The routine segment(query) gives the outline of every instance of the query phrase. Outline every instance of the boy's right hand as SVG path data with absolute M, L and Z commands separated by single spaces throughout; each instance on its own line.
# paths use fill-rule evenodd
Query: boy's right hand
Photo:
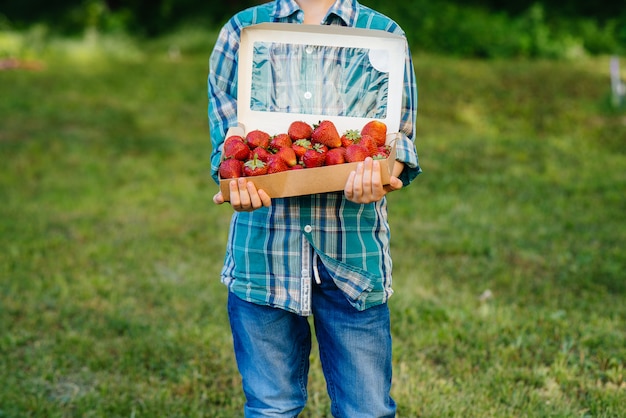
M 257 190 L 255 186 L 252 182 L 248 182 L 245 178 L 237 178 L 239 179 L 234 179 L 229 183 L 230 203 L 235 211 L 253 211 L 262 207 L 269 207 L 271 204 L 271 198 L 261 189 Z M 213 198 L 214 203 L 219 204 L 225 203 L 224 199 L 221 192 L 218 192 Z

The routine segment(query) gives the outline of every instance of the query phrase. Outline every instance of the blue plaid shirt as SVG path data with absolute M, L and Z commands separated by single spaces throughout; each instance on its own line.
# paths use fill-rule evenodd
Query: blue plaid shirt
M 390 232 L 387 217 L 387 199 L 363 205 L 348 201 L 340 192 L 271 200 L 271 207 L 259 209 L 253 212 L 234 212 L 231 223 L 224 264 L 221 275 L 222 281 L 233 293 L 247 301 L 281 308 L 303 315 L 309 315 L 311 307 L 311 285 L 316 276 L 317 261 L 321 261 L 332 275 L 337 285 L 356 309 L 361 310 L 386 302 L 392 293 L 391 280 Z M 208 112 L 212 144 L 211 166 L 213 179 L 218 180 L 217 172 L 227 129 L 237 125 L 236 103 L 237 95 L 237 65 L 239 41 L 242 28 L 253 24 L 269 22 L 302 23 L 304 14 L 294 0 L 277 0 L 244 10 L 233 16 L 221 30 L 210 59 L 208 86 L 209 103 Z M 400 131 L 402 137 L 396 143 L 397 159 L 406 165 L 400 178 L 406 186 L 421 172 L 413 139 L 417 104 L 417 91 L 411 55 L 407 45 L 402 117 Z M 354 0 L 337 0 L 321 23 L 382 30 L 398 34 L 404 33 L 394 21 Z

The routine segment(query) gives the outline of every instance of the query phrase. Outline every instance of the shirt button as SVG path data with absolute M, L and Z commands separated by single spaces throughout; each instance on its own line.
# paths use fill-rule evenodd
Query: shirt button
M 305 52 L 308 54 L 312 54 L 313 52 L 313 48 L 312 46 L 308 46 L 305 48 Z
M 307 233 L 310 233 L 312 230 L 313 229 L 311 225 L 307 225 L 304 227 L 304 231 Z
M 309 99 L 311 99 L 312 95 L 312 93 L 308 91 L 304 93 L 304 98 L 308 100 Z

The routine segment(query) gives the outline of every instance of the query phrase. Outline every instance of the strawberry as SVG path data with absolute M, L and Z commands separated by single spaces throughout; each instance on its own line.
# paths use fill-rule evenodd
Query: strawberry
M 390 154 L 391 148 L 389 145 L 385 145 L 383 146 L 379 146 L 377 150 L 376 155 L 374 155 L 374 158 L 381 157 L 384 159 L 388 158 Z
M 341 139 L 337 130 L 333 122 L 328 120 L 324 120 L 319 122 L 319 124 L 314 126 L 313 132 L 311 136 L 312 143 L 320 143 L 327 146 L 329 148 L 335 148 L 341 146 Z
M 267 165 L 267 174 L 271 174 L 289 170 L 290 167 L 288 165 L 277 153 L 269 158 Z
M 282 133 L 272 137 L 269 144 L 269 148 L 276 150 L 278 150 L 281 148 L 287 147 L 291 147 L 292 145 L 292 140 L 291 138 L 288 134 Z
M 310 139 L 313 131 L 313 128 L 307 123 L 303 121 L 295 121 L 290 124 L 288 130 L 288 134 L 294 142 L 301 139 Z
M 243 171 L 244 175 L 249 177 L 251 176 L 255 176 L 267 174 L 268 168 L 266 163 L 259 159 L 256 153 L 252 159 L 247 161 L 243 165 Z
M 230 136 L 225 140 L 223 149 L 224 159 L 232 158 L 243 161 L 247 159 L 249 155 L 249 148 L 244 141 L 244 138 L 240 136 Z
M 321 144 L 316 144 L 314 147 L 306 151 L 302 158 L 302 161 L 306 169 L 307 168 L 320 167 L 324 165 L 326 154 L 326 152 L 323 147 L 317 145 Z
M 289 147 L 283 147 L 276 152 L 275 155 L 280 157 L 289 167 L 293 166 L 297 164 L 297 157 L 295 152 L 293 148 Z
M 298 158 L 302 158 L 302 157 L 306 151 L 307 150 L 312 148 L 311 142 L 307 139 L 300 139 L 295 141 L 294 140 L 292 147 Z
M 346 149 L 342 147 L 334 148 L 329 150 L 326 154 L 325 163 L 327 166 L 345 163 L 345 155 Z
M 361 135 L 367 135 L 372 136 L 375 140 L 378 146 L 384 145 L 386 141 L 387 129 L 386 124 L 380 121 L 376 120 L 372 120 L 364 125 L 361 131 Z
M 295 165 L 290 168 L 290 170 L 297 170 L 302 169 L 305 167 L 301 164 L 299 163 Z
M 316 143 L 312 145 L 312 148 L 322 153 L 326 153 L 329 149 L 330 148 L 325 145 L 320 143 Z
M 349 162 L 357 162 L 364 161 L 366 157 L 370 156 L 369 150 L 363 145 L 357 143 L 349 146 L 346 149 L 346 160 Z
M 356 142 L 360 139 L 360 134 L 358 130 L 347 130 L 341 137 L 341 142 L 343 147 L 346 148 L 350 145 Z
M 256 147 L 251 151 L 249 159 L 253 159 L 256 154 L 260 160 L 264 162 L 267 162 L 270 156 L 272 155 L 266 148 L 262 147 Z
M 239 160 L 233 158 L 229 158 L 222 161 L 219 167 L 219 175 L 222 179 L 242 177 L 243 173 L 243 162 Z
M 264 131 L 258 130 L 254 130 L 249 132 L 246 136 L 246 142 L 251 150 L 258 147 L 267 148 L 270 142 L 270 135 Z
M 361 135 L 361 139 L 359 140 L 358 144 L 365 146 L 368 150 L 370 156 L 372 156 L 377 153 L 378 149 L 378 147 L 376 141 L 372 136 L 368 135 Z

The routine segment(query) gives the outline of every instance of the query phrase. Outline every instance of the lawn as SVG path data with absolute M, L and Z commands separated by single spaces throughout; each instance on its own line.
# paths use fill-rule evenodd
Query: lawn
M 215 34 L 191 32 L 140 44 L 106 40 L 55 41 L 23 55 L 42 64 L 34 69 L 0 70 L 0 161 L 0 417 L 241 417 L 243 398 L 233 355 L 225 308 L 226 289 L 218 282 L 231 208 L 212 205 L 211 197 L 218 189 L 209 176 L 210 139 L 206 120 L 206 79 L 209 54 Z M 424 172 L 408 189 L 389 195 L 395 294 L 391 300 L 395 368 L 393 392 L 400 417 L 626 417 L 626 109 L 610 108 L 609 57 L 581 58 L 575 61 L 469 60 L 414 53 L 420 96 L 417 143 Z M 331 416 L 318 359 L 313 352 L 309 404 L 302 417 Z

